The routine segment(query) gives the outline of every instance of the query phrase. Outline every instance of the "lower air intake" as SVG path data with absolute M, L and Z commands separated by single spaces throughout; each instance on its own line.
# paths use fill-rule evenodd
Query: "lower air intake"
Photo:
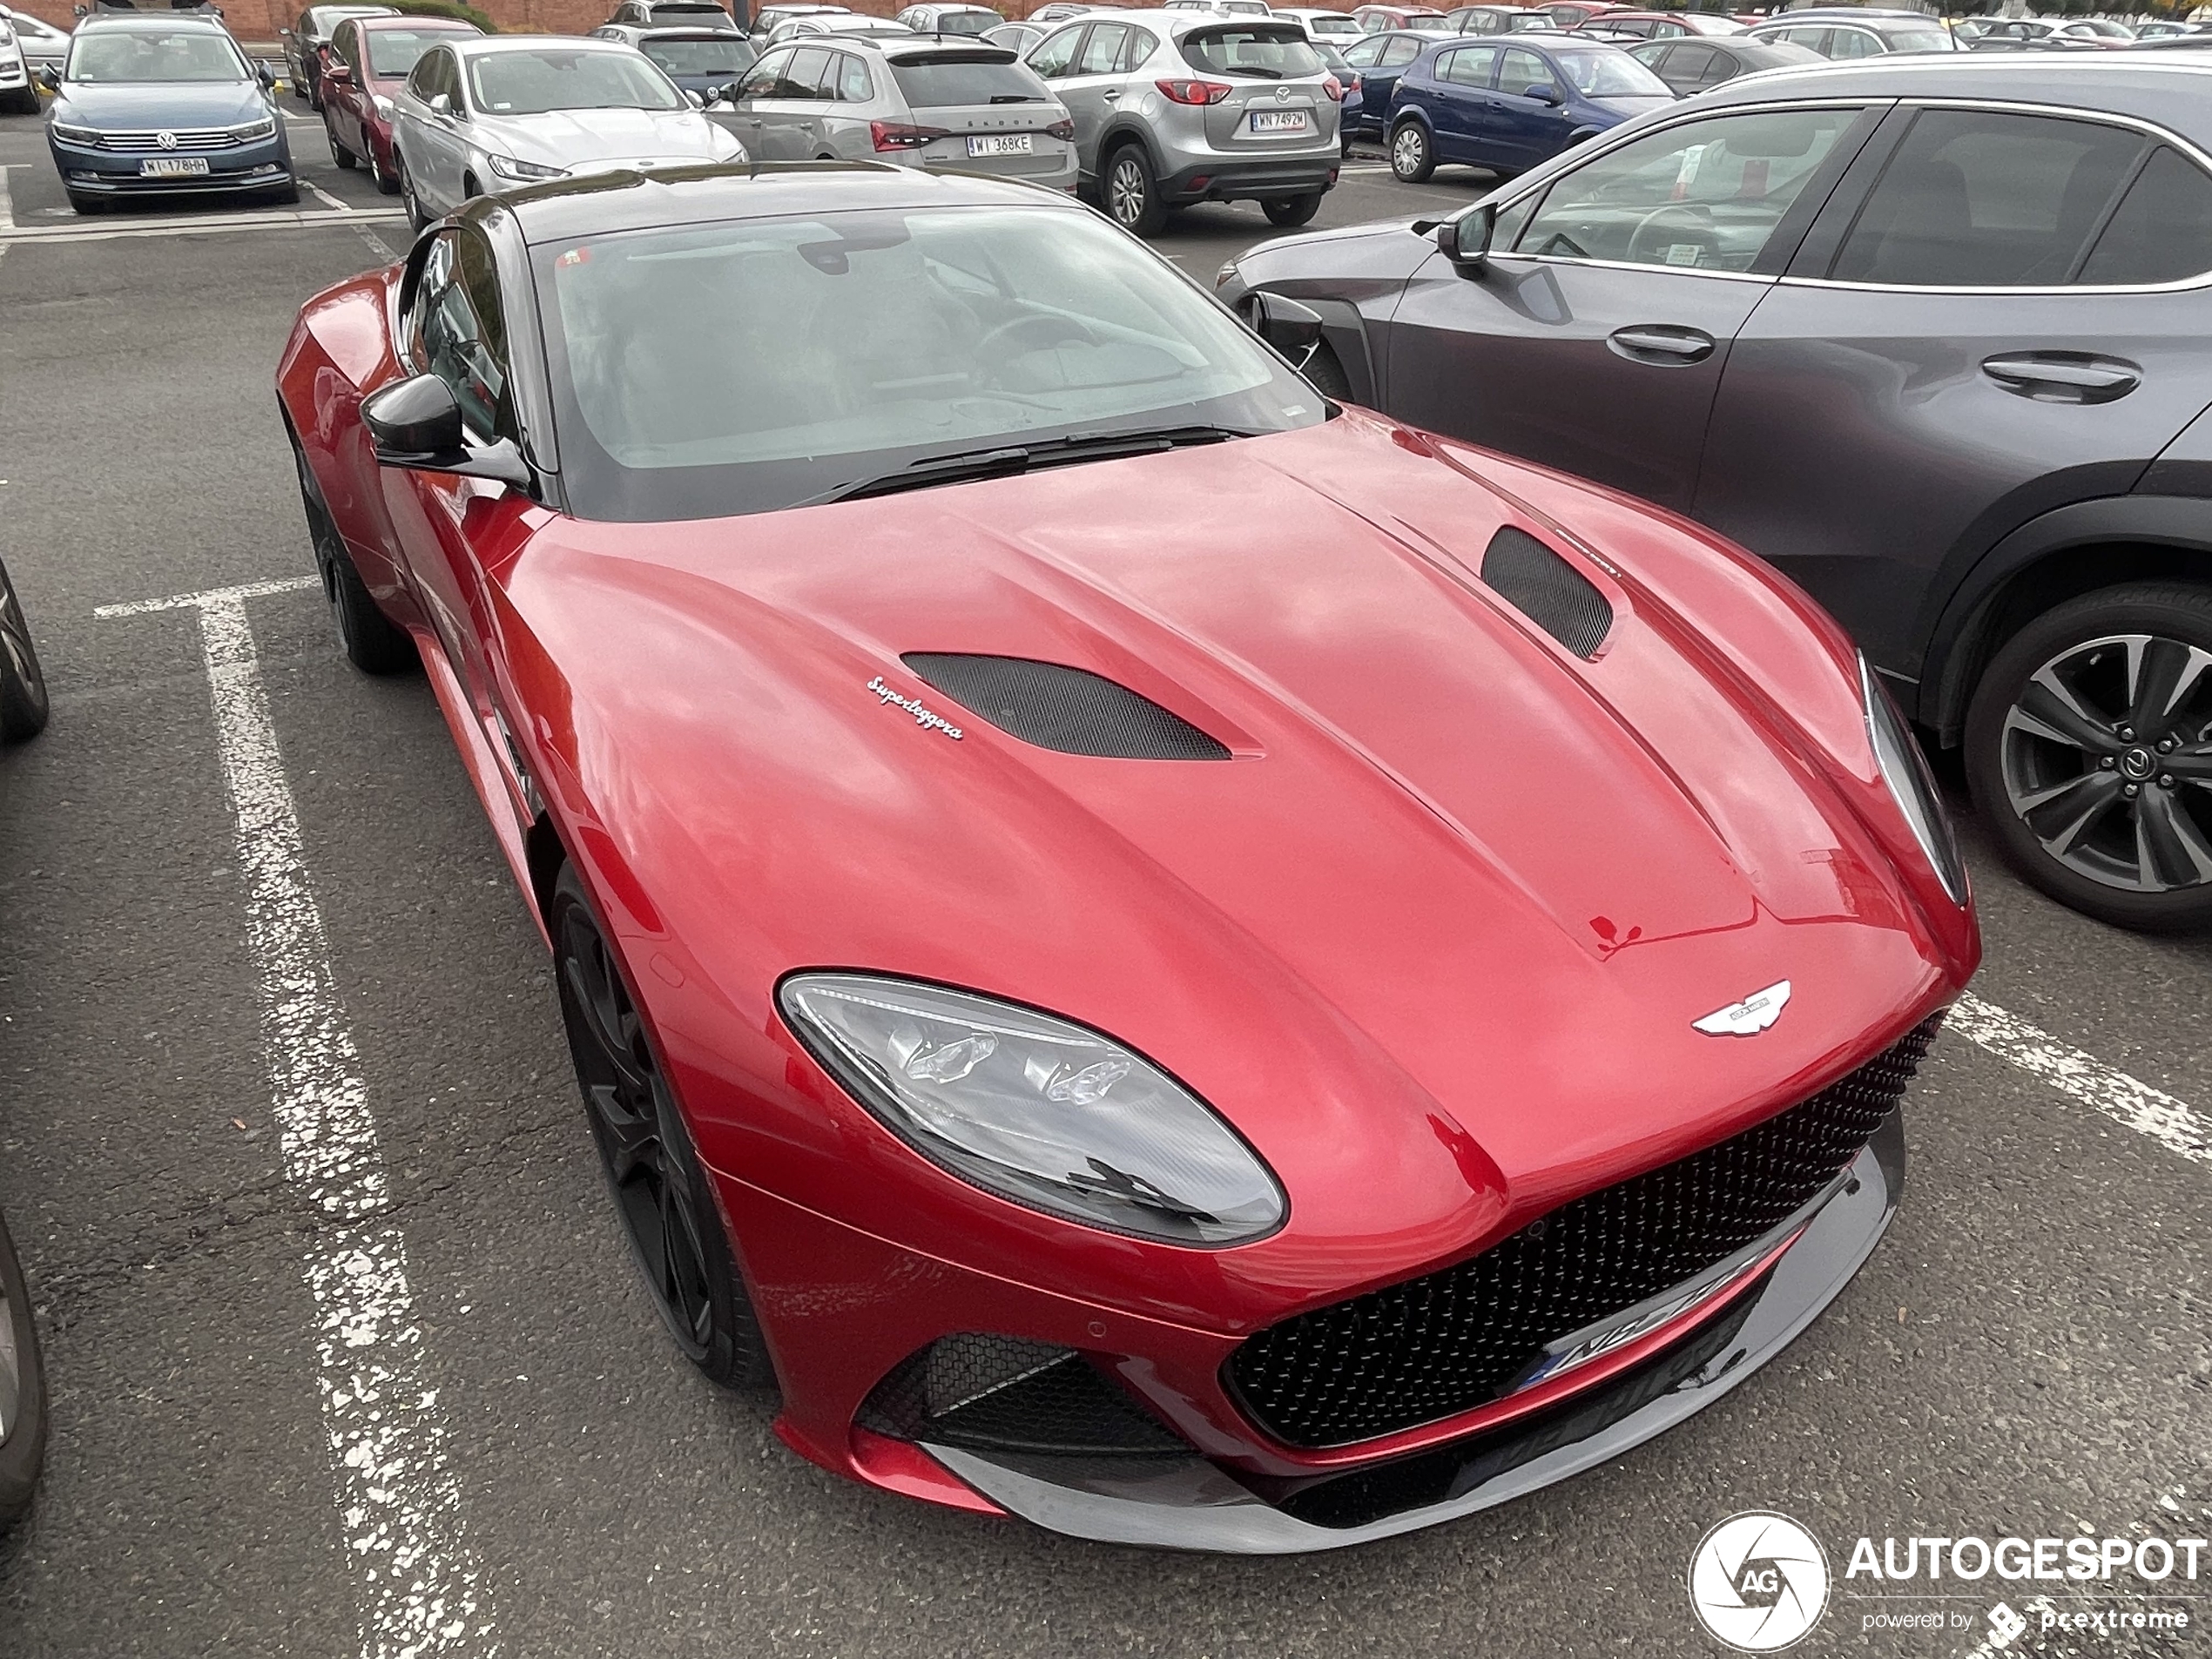
M 1561 555 L 1526 532 L 1507 525 L 1495 532 L 1484 554 L 1480 572 L 1482 580 L 1574 654 L 1587 659 L 1594 657 L 1611 630 L 1615 617 L 1612 608 L 1602 591 Z
M 856 1418 L 859 1426 L 899 1440 L 934 1443 L 984 1453 L 1001 1452 L 1096 1456 L 1137 1456 L 1189 1452 L 1188 1445 L 1142 1410 L 1127 1393 L 1076 1351 L 995 1335 L 961 1334 L 938 1339 L 900 1364 L 873 1391 Z
M 901 661 L 922 680 L 997 727 L 1026 742 L 1065 753 L 1105 758 L 1183 760 L 1229 759 L 1230 751 L 1204 731 L 1130 689 L 1094 673 L 1058 664 L 1009 657 L 915 652 L 903 655 Z
M 1450 1267 L 1283 1322 L 1244 1341 L 1225 1366 L 1227 1386 L 1255 1422 L 1285 1445 L 1310 1447 L 1338 1447 L 1435 1421 L 1498 1399 L 1549 1344 L 1670 1290 L 1763 1238 L 1822 1192 L 1862 1152 L 1898 1104 L 1939 1028 L 1940 1014 L 1923 1022 L 1883 1054 L 1813 1097 L 1721 1143 L 1564 1205 L 1480 1254 Z

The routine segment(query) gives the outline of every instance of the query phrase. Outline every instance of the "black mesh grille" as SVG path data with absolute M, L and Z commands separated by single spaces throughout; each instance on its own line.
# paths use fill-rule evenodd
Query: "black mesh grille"
M 1230 759 L 1228 748 L 1179 716 L 1110 679 L 1063 665 L 1008 657 L 914 652 L 901 656 L 906 665 L 931 686 L 1019 739 L 1059 752 L 1095 757 L 1150 759 L 1218 760 Z
M 1534 537 L 1507 525 L 1495 532 L 1485 552 L 1480 571 L 1482 579 L 1569 651 L 1584 658 L 1593 658 L 1611 629 L 1615 613 L 1602 591 L 1562 556 Z
M 894 1438 L 974 1450 L 1115 1456 L 1190 1451 L 1189 1446 L 1136 1406 L 1128 1394 L 1073 1350 L 994 1335 L 961 1334 L 937 1340 L 900 1364 L 873 1391 L 856 1418 L 861 1427 Z
M 1812 1098 L 1716 1146 L 1566 1204 L 1482 1253 L 1452 1267 L 1283 1322 L 1244 1341 L 1225 1367 L 1230 1388 L 1255 1421 L 1287 1445 L 1318 1447 L 1346 1444 L 1442 1419 L 1497 1399 L 1550 1343 L 1661 1294 L 1759 1240 L 1823 1190 L 1863 1150 L 1902 1097 L 1938 1028 L 1940 1015 L 1921 1024 L 1884 1054 Z

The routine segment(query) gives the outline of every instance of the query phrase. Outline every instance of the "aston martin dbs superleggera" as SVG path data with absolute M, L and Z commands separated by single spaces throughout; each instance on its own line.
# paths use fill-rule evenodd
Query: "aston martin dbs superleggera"
M 1261 1552 L 1329 1548 L 1466 1514 L 1608 1457 L 1720 1396 L 1790 1341 L 1867 1258 L 1899 1197 L 1905 1086 L 1979 951 L 1963 873 L 1912 741 L 1841 632 L 1784 578 L 1696 526 L 1598 489 L 1330 403 L 1209 295 L 1091 212 L 1016 184 L 864 165 L 616 174 L 479 200 L 422 236 L 403 265 L 338 285 L 305 307 L 279 373 L 314 549 L 348 653 L 372 671 L 423 664 L 495 829 L 550 942 L 586 1110 L 631 1239 L 675 1339 L 713 1378 L 779 1388 L 779 1433 L 806 1457 L 876 1487 L 1103 1540 Z M 1302 320 L 1279 307 L 1258 320 L 1288 342 Z

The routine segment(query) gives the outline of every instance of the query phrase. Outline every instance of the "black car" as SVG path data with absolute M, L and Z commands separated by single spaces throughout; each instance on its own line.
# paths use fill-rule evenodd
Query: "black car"
M 676 29 L 745 32 L 752 18 L 745 0 L 733 0 L 733 7 L 726 7 L 713 0 L 621 0 L 607 24 L 651 29 Z
M 4 1530 L 27 1510 L 43 1459 L 47 1429 L 46 1393 L 30 1301 L 20 1265 L 4 1224 L 0 1223 L 0 1530 Z M 46 724 L 49 703 L 41 670 L 12 584 L 3 566 L 0 566 L 0 738 L 12 743 L 36 735 Z
M 1739 36 L 1700 36 L 1650 41 L 1627 48 L 1630 54 L 1651 70 L 1679 96 L 1687 97 L 1751 71 L 1826 62 L 1811 49 L 1786 41 L 1764 41 Z
M 321 76 L 328 63 L 331 37 L 338 24 L 347 17 L 396 15 L 396 9 L 389 4 L 314 4 L 301 10 L 292 25 L 279 30 L 287 68 L 287 78 L 295 96 L 305 99 L 316 111 L 322 108 Z
M 1789 572 L 1855 635 L 1909 715 L 1962 759 L 1974 797 L 2006 855 L 2031 881 L 2093 916 L 2151 930 L 2212 926 L 2212 334 L 2203 326 L 2212 287 L 2212 62 L 2188 53 L 1976 54 L 1777 71 L 1730 83 L 1605 133 L 1453 214 L 1264 244 L 1223 271 L 1223 298 L 1244 307 L 1264 287 L 1321 313 L 1327 347 L 1308 367 L 1318 386 L 1411 422 L 1594 478 L 1696 518 Z

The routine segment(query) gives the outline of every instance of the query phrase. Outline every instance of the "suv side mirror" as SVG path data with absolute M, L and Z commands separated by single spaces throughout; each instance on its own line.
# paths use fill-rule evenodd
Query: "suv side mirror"
M 1285 296 L 1260 290 L 1251 296 L 1250 321 L 1254 332 L 1295 365 L 1300 367 L 1322 341 L 1323 320 L 1316 311 Z
M 1462 275 L 1474 276 L 1487 266 L 1496 209 L 1486 203 L 1460 219 L 1445 220 L 1435 227 L 1434 239 L 1439 249 Z
M 395 382 L 362 401 L 360 414 L 380 465 L 401 469 L 437 472 L 494 480 L 529 493 L 536 489 L 536 476 L 514 442 L 503 439 L 481 449 L 467 443 L 460 408 L 451 387 L 434 374 L 421 374 Z

